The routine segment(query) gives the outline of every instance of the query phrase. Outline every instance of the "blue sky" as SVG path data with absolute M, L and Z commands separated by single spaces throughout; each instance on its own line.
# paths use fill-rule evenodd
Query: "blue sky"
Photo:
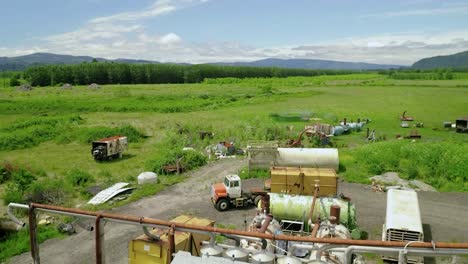
M 449 1 L 417 0 L 394 1 L 312 0 L 307 1 L 263 0 L 152 0 L 131 1 L 123 0 L 18 0 L 12 1 L 2 0 L 0 22 L 0 56 L 15 56 L 38 52 L 43 52 L 111 58 L 129 58 L 179 62 L 247 61 L 270 57 L 281 58 L 305 58 L 409 65 L 422 57 L 450 54 L 468 50 L 468 1 L 456 0 Z

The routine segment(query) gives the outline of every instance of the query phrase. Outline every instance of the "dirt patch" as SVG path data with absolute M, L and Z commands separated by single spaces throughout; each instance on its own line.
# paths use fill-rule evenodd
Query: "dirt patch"
M 376 183 L 380 183 L 388 187 L 401 187 L 414 189 L 417 191 L 427 191 L 436 192 L 437 190 L 433 187 L 421 181 L 417 180 L 406 180 L 399 177 L 398 173 L 394 172 L 388 172 L 381 175 L 377 175 L 370 178 L 372 180 L 376 182 Z
M 191 173 L 186 181 L 170 187 L 154 196 L 145 198 L 136 202 L 112 210 L 110 212 L 168 220 L 180 214 L 189 214 L 212 219 L 221 224 L 234 226 L 238 229 L 245 229 L 245 223 L 249 223 L 256 213 L 256 209 L 252 207 L 241 210 L 234 209 L 224 212 L 219 212 L 215 209 L 210 200 L 210 188 L 212 183 L 221 181 L 225 174 L 236 173 L 247 164 L 246 160 L 240 159 L 228 159 L 211 163 Z M 468 242 L 468 235 L 466 228 L 468 224 L 468 193 L 443 193 L 418 191 L 423 223 L 434 241 L 447 241 Z M 339 182 L 338 191 L 352 198 L 352 202 L 356 205 L 358 223 L 361 229 L 367 231 L 371 239 L 381 239 L 382 225 L 385 219 L 386 193 L 373 192 L 369 186 L 344 182 Z M 94 232 L 82 231 L 77 234 L 62 240 L 55 239 L 47 241 L 40 246 L 40 255 L 42 263 L 94 263 Z M 128 263 L 128 241 L 137 236 L 143 234 L 141 228 L 123 224 L 107 223 L 105 227 L 105 253 L 107 263 Z M 30 253 L 25 253 L 10 260 L 10 263 L 31 263 Z M 257 179 L 243 180 L 245 188 L 262 187 L 262 180 Z

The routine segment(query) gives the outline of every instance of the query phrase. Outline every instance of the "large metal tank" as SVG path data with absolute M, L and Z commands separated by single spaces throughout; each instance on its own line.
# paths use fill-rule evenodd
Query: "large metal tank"
M 278 152 L 275 161 L 275 166 L 297 167 L 316 168 L 329 168 L 337 170 L 339 166 L 339 162 L 338 149 L 334 148 L 277 148 Z
M 308 220 L 307 218 L 310 212 L 313 196 L 292 195 L 269 193 L 270 197 L 270 212 L 276 220 L 292 220 L 297 221 L 302 219 L 307 227 Z M 336 205 L 340 206 L 340 223 L 350 228 L 354 228 L 356 221 L 356 213 L 354 205 L 345 200 L 338 198 L 321 197 L 316 199 L 314 210 L 312 217 L 312 221 L 316 221 L 319 216 L 323 219 L 329 218 L 330 214 L 330 205 Z

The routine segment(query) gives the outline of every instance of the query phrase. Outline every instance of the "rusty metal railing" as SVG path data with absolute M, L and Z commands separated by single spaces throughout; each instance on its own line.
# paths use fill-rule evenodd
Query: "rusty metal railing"
M 360 240 L 325 238 L 319 238 L 308 236 L 299 236 L 279 235 L 222 228 L 194 225 L 141 217 L 83 210 L 79 209 L 33 203 L 26 205 L 22 204 L 10 203 L 9 208 L 13 207 L 28 210 L 30 235 L 31 255 L 34 264 L 40 264 L 39 250 L 37 238 L 36 211 L 41 211 L 85 218 L 90 218 L 95 220 L 95 245 L 96 263 L 100 264 L 105 262 L 103 249 L 104 237 L 104 230 L 103 225 L 105 221 L 141 226 L 165 228 L 170 230 L 169 234 L 174 234 L 174 231 L 179 231 L 197 233 L 215 233 L 273 240 L 278 240 L 315 243 L 348 246 L 352 246 L 373 247 L 398 249 L 402 250 L 408 248 L 436 249 L 453 249 L 454 254 L 462 253 L 467 255 L 468 251 L 468 243 L 432 242 L 414 242 L 410 244 L 406 242 L 383 241 L 371 240 Z M 174 247 L 170 245 L 170 249 L 173 251 Z M 19 222 L 20 226 L 25 223 Z M 406 251 L 411 252 L 409 249 Z

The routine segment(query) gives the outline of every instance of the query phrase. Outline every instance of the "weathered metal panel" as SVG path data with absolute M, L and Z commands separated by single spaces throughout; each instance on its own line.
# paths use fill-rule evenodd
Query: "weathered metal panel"
M 108 188 L 101 191 L 97 194 L 89 201 L 88 200 L 88 204 L 100 204 L 105 202 L 109 200 L 118 194 L 119 194 L 128 190 L 133 189 L 131 188 L 123 188 L 128 185 L 129 185 L 129 183 L 121 182 L 119 182 Z
M 278 193 L 292 194 L 313 195 L 314 192 L 315 180 L 319 180 L 320 189 L 319 196 L 328 196 L 337 194 L 337 176 L 335 170 L 324 168 L 310 168 L 288 167 L 270 167 L 271 185 L 271 192 Z
M 423 233 L 419 203 L 417 193 L 413 190 L 407 190 L 391 189 L 387 191 L 387 197 L 386 220 L 385 224 L 387 229 L 397 229 L 418 232 Z

